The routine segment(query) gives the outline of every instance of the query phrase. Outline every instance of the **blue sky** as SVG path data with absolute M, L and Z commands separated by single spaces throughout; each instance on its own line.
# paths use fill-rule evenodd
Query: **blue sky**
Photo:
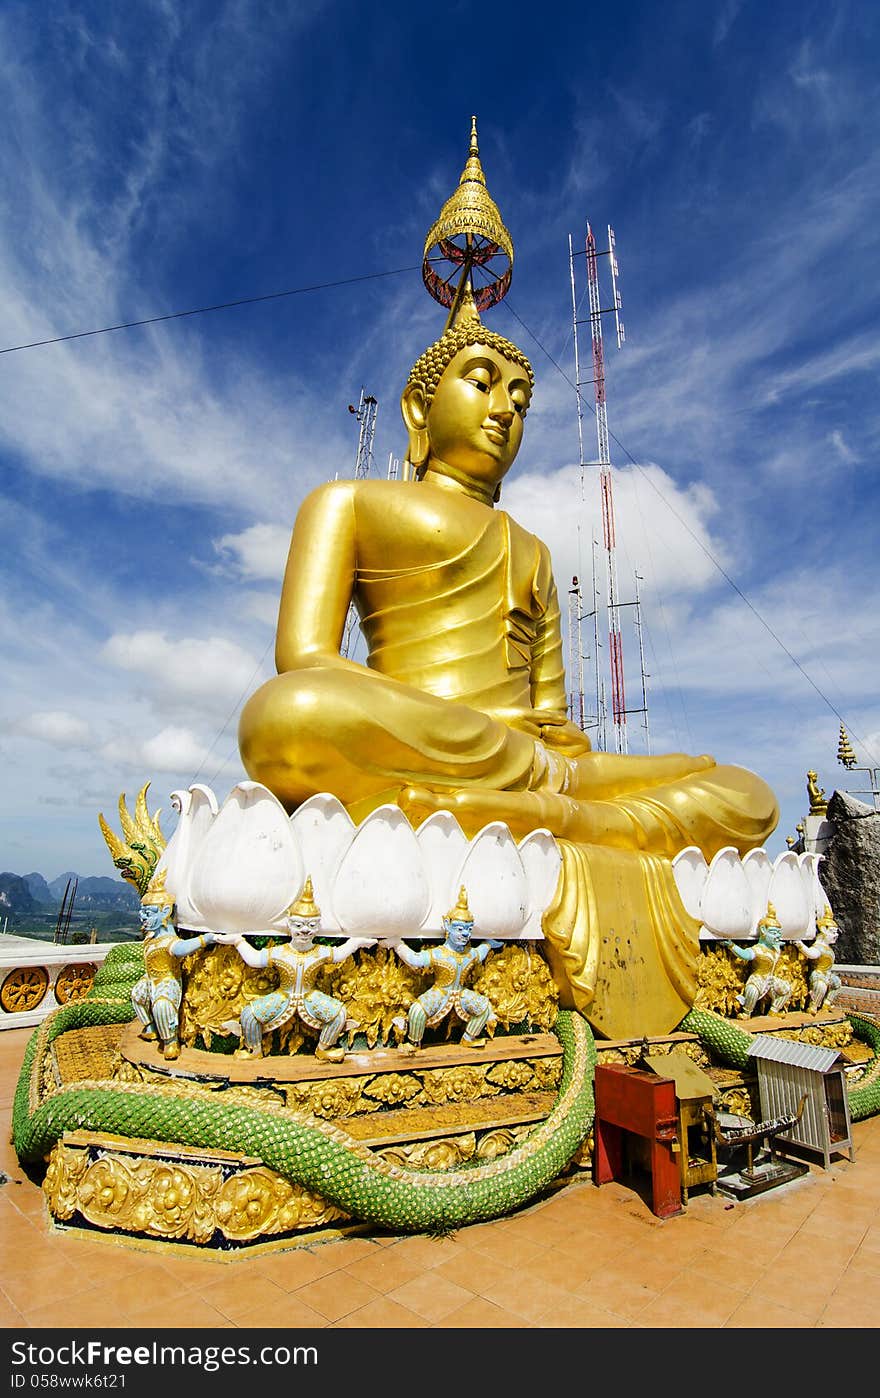
M 615 227 L 628 342 L 620 352 L 605 325 L 621 597 L 640 573 L 653 750 L 703 752 L 755 769 L 775 788 L 782 812 L 772 854 L 806 812 L 805 771 L 814 766 L 825 789 L 856 784 L 835 761 L 841 716 L 861 762 L 880 766 L 880 703 L 877 696 L 880 179 L 880 13 L 870 4 L 690 0 L 664 5 L 509 7 L 490 13 L 453 0 L 438 11 L 394 3 L 141 0 L 131 5 L 7 2 L 0 11 L 0 101 L 4 115 L 0 257 L 1 348 L 233 300 L 387 272 L 390 276 L 0 355 L 0 506 L 3 523 L 0 868 L 113 874 L 96 819 L 146 782 L 171 834 L 170 791 L 199 779 L 223 796 L 240 777 L 235 727 L 242 702 L 270 672 L 278 592 L 291 524 L 310 487 L 354 470 L 360 388 L 377 397 L 376 471 L 404 450 L 399 398 L 410 364 L 443 326 L 418 274 L 424 236 L 460 175 L 475 112 L 484 171 L 517 249 L 510 295 L 484 319 L 530 354 L 538 382 L 521 453 L 504 488 L 504 507 L 549 542 L 563 598 L 599 514 L 596 472 L 579 479 L 567 237 Z M 638 692 L 637 643 L 623 620 L 629 694 Z M 588 398 L 585 446 L 596 451 Z M 635 720 L 629 750 L 644 746 Z

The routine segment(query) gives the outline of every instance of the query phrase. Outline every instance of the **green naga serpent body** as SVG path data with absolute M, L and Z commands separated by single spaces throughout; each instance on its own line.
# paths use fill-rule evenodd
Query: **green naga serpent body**
M 83 1128 L 215 1149 L 236 1150 L 260 1158 L 267 1167 L 319 1194 L 354 1218 L 403 1231 L 444 1230 L 503 1215 L 533 1198 L 566 1168 L 593 1125 L 596 1048 L 587 1020 L 573 1011 L 560 1011 L 555 1029 L 563 1047 L 563 1076 L 558 1098 L 548 1117 L 512 1151 L 487 1163 L 445 1172 L 420 1171 L 393 1165 L 326 1121 L 278 1106 L 226 1102 L 178 1080 L 145 1088 L 108 1079 L 73 1083 L 40 1096 L 40 1074 L 46 1051 L 54 1039 L 68 1030 L 131 1021 L 131 989 L 144 970 L 141 946 L 113 948 L 87 997 L 48 1016 L 29 1041 L 17 1087 L 13 1115 L 13 1143 L 22 1161 L 43 1161 L 65 1131 Z M 691 1010 L 678 1028 L 695 1034 L 718 1060 L 744 1068 L 750 1036 L 713 1012 Z M 849 1015 L 857 1036 L 871 1045 L 876 1059 L 848 1096 L 853 1121 L 880 1113 L 880 1026 L 868 1017 Z
M 750 1035 L 720 1016 L 708 1011 L 692 1009 L 679 1026 L 680 1030 L 696 1034 L 704 1045 L 722 1061 L 738 1068 L 744 1068 L 748 1061 L 747 1050 L 752 1040 Z M 872 1019 L 856 1013 L 847 1015 L 857 1037 L 869 1045 L 875 1057 L 863 1078 L 847 1092 L 851 1120 L 858 1121 L 880 1113 L 880 1025 Z
M 82 1128 L 258 1155 L 267 1167 L 315 1192 L 355 1218 L 404 1231 L 446 1229 L 499 1216 L 528 1201 L 561 1173 L 587 1136 L 593 1123 L 595 1046 L 589 1024 L 576 1012 L 560 1011 L 555 1029 L 563 1048 L 562 1084 L 549 1116 L 514 1149 L 490 1162 L 440 1173 L 400 1168 L 377 1155 L 328 1122 L 278 1106 L 225 1103 L 197 1088 L 176 1082 L 145 1088 L 108 1079 L 64 1085 L 40 1100 L 40 1072 L 46 1049 L 59 1034 L 77 1028 L 131 1020 L 131 988 L 144 970 L 141 947 L 112 949 L 87 998 L 53 1013 L 30 1039 L 18 1083 L 13 1114 L 13 1142 L 22 1161 L 43 1160 L 65 1131 Z

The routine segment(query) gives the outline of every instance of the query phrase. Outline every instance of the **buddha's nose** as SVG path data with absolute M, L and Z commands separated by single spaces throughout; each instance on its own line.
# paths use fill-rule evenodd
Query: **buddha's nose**
M 508 426 L 512 422 L 515 412 L 513 404 L 506 394 L 504 398 L 499 397 L 493 401 L 490 407 L 489 415 L 494 419 L 506 423 Z

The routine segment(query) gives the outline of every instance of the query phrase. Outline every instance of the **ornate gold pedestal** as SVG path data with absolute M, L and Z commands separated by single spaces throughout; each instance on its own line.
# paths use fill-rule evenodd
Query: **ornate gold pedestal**
M 54 1042 L 50 1070 L 57 1084 L 106 1078 L 154 1084 L 173 1082 L 196 1095 L 216 1095 L 228 1104 L 261 1102 L 328 1120 L 353 1139 L 394 1163 L 416 1169 L 442 1170 L 503 1155 L 550 1112 L 561 1081 L 561 1045 L 553 1034 L 504 1035 L 477 1047 L 441 1043 L 412 1053 L 399 1049 L 376 1049 L 350 1054 L 339 1064 L 322 1063 L 307 1054 L 248 1060 L 186 1048 L 170 1063 L 155 1046 L 139 1040 L 136 1024 L 69 1031 Z M 221 1256 L 284 1247 L 366 1229 L 333 1205 L 254 1160 L 239 1154 L 79 1130 L 67 1133 L 52 1151 L 44 1187 L 51 1219 L 65 1228 L 111 1233 L 150 1246 L 202 1248 Z

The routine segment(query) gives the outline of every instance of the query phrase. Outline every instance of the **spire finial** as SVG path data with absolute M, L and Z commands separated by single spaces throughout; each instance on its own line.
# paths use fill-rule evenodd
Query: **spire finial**
M 468 156 L 457 186 L 429 231 L 424 245 L 422 275 L 427 291 L 442 305 L 452 308 L 447 327 L 455 321 L 464 281 L 471 283 L 476 311 L 482 312 L 502 299 L 510 285 L 514 252 L 512 239 L 488 190 L 480 160 L 476 116 L 472 116 Z

